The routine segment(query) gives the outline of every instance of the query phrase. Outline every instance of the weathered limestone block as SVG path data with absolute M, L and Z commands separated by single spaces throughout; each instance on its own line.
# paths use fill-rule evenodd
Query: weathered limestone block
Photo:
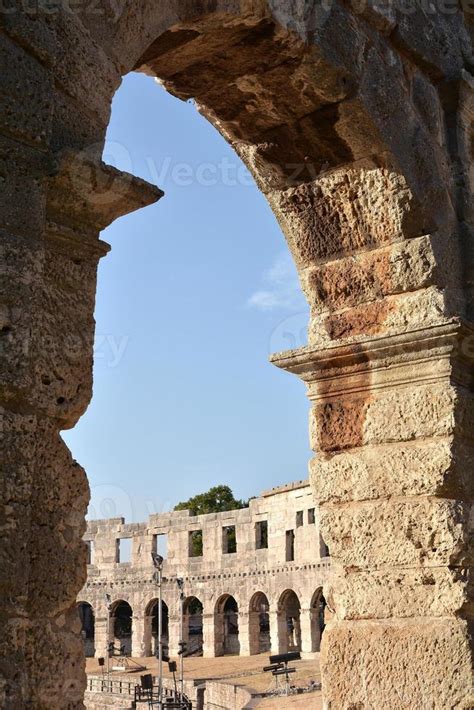
M 52 109 L 50 99 L 52 88 L 52 76 L 42 64 L 32 57 L 4 34 L 0 33 L 0 64 L 2 68 L 2 94 L 0 100 L 0 125 L 2 129 L 17 139 L 23 140 L 36 146 L 45 146 L 49 137 L 51 123 Z M 26 94 L 29 101 L 23 100 Z
M 326 588 L 326 592 L 330 606 L 337 609 L 337 618 L 343 620 L 430 617 L 447 617 L 467 611 L 473 591 L 472 573 L 469 569 L 429 566 L 409 568 L 385 566 L 381 569 L 368 571 L 349 567 L 332 577 Z
M 308 334 L 308 339 L 311 344 L 317 347 L 326 347 L 333 343 L 341 340 L 349 342 L 356 341 L 367 335 L 388 334 L 396 334 L 432 325 L 437 325 L 447 322 L 449 314 L 446 304 L 445 292 L 437 287 L 433 286 L 411 293 L 391 296 L 355 307 L 347 311 L 331 314 L 321 319 L 317 318 L 311 324 Z
M 437 263 L 432 237 L 425 236 L 336 260 L 306 269 L 303 273 L 302 285 L 311 307 L 322 312 L 338 310 L 399 293 L 410 291 L 430 285 L 438 277 L 440 269 Z
M 11 234 L 24 236 L 34 240 L 39 238 L 38 232 L 41 228 L 44 218 L 44 203 L 41 185 L 42 174 L 51 167 L 51 162 L 47 155 L 21 143 L 11 138 L 2 136 L 0 131 L 0 182 L 1 186 L 0 195 L 0 208 L 2 216 L 2 232 Z
M 420 236 L 421 225 L 413 224 L 412 195 L 402 176 L 390 168 L 378 168 L 369 164 L 360 168 L 333 172 L 311 184 L 305 184 L 270 196 L 270 201 L 277 214 L 281 216 L 281 223 L 297 263 L 306 266 L 310 264 L 339 258 L 343 255 L 396 242 L 408 237 Z
M 310 463 L 311 480 L 320 503 L 384 498 L 392 496 L 437 495 L 455 496 L 460 494 L 472 498 L 474 483 L 470 474 L 474 453 L 472 445 L 465 442 L 460 442 L 451 436 L 434 439 L 376 446 L 367 446 L 362 450 L 342 452 L 331 455 L 318 454 Z
M 435 436 L 446 436 L 454 433 L 456 424 L 455 419 L 455 409 L 457 401 L 460 408 L 472 403 L 472 398 L 461 390 L 445 385 L 433 385 L 414 389 L 402 388 L 362 397 L 355 397 L 346 401 L 332 401 L 315 406 L 311 414 L 310 425 L 312 448 L 316 451 L 338 451 L 365 445 L 373 445 L 407 441 Z
M 460 619 L 435 619 L 419 617 L 414 619 L 340 622 L 329 624 L 323 637 L 321 661 L 325 670 L 325 698 L 327 707 L 345 710 L 389 707 L 398 710 L 412 709 L 423 710 L 428 707 L 438 710 L 449 708 L 470 709 L 474 701 L 472 690 L 472 661 L 468 623 Z M 347 669 L 346 673 L 340 674 L 340 667 Z
M 470 537 L 473 533 L 469 504 L 444 499 L 417 497 L 398 500 L 382 500 L 332 505 L 327 503 L 321 510 L 321 531 L 335 558 L 345 566 L 368 567 L 410 565 L 468 565 L 472 563 L 468 550 Z

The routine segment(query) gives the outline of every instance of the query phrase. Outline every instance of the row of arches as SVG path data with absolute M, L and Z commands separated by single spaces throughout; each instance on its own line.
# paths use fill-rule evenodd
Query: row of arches
M 248 630 L 245 634 L 248 646 L 244 651 L 250 655 L 277 651 L 281 653 L 303 650 L 303 631 L 301 621 L 302 610 L 299 596 L 289 588 L 280 597 L 277 604 L 273 633 L 273 650 L 272 645 L 271 611 L 268 598 L 264 592 L 256 592 L 251 598 L 248 609 L 243 609 Z M 241 636 L 242 615 L 235 597 L 230 594 L 223 594 L 214 604 L 212 616 L 213 656 L 238 655 L 242 652 Z M 113 647 L 113 653 L 117 655 L 132 655 L 134 632 L 134 612 L 128 601 L 118 599 L 111 608 L 106 634 Z M 183 633 L 188 655 L 202 655 L 204 644 L 204 606 L 196 596 L 190 596 L 183 603 Z M 144 623 L 140 630 L 143 635 L 141 655 L 150 656 L 156 653 L 158 645 L 158 599 L 152 599 L 144 609 L 143 619 Z M 310 610 L 310 643 L 304 644 L 313 651 L 319 651 L 321 637 L 326 623 L 326 601 L 320 588 L 313 595 Z M 77 606 L 81 625 L 81 631 L 87 657 L 97 655 L 96 642 L 95 616 L 93 606 L 87 602 L 79 602 Z M 170 613 L 167 603 L 162 600 L 162 640 L 165 651 L 170 648 Z

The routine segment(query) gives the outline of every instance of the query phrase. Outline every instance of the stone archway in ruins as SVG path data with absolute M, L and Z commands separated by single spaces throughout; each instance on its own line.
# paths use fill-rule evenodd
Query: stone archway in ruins
M 311 638 L 311 652 L 320 652 L 321 648 L 321 643 L 328 617 L 327 606 L 322 587 L 315 592 L 311 601 L 310 614 Z
M 271 648 L 270 623 L 270 614 L 269 616 L 270 605 L 267 596 L 262 592 L 256 592 L 252 597 L 249 604 L 249 612 L 248 619 L 249 629 L 248 633 L 249 639 L 249 654 L 253 655 L 270 652 Z
M 128 602 L 123 600 L 117 600 L 113 605 L 110 613 L 111 617 L 111 627 L 112 631 L 111 640 L 113 644 L 113 655 L 126 656 L 132 656 L 133 614 L 132 608 Z
M 278 643 L 279 653 L 301 652 L 302 648 L 301 607 L 300 601 L 296 593 L 289 588 L 282 593 L 278 602 L 277 612 L 278 634 Z
M 144 648 L 144 656 L 156 656 L 158 648 L 158 608 L 159 601 L 155 598 L 148 603 L 145 610 Z M 168 605 L 162 600 L 162 634 L 163 652 L 167 655 L 169 648 L 169 612 Z
M 203 603 L 195 596 L 190 596 L 185 599 L 183 604 L 184 624 L 184 634 L 183 639 L 187 645 L 186 655 L 191 656 L 203 656 L 203 644 L 204 640 L 203 631 Z
M 401 687 L 412 707 L 468 707 L 472 657 L 469 512 L 472 499 L 472 386 L 472 133 L 472 22 L 455 6 L 448 14 L 416 3 L 408 16 L 401 3 L 289 3 L 278 0 L 170 0 L 129 0 L 112 9 L 106 1 L 97 3 L 98 13 L 57 11 L 34 19 L 21 12 L 1 15 L 4 69 L 0 78 L 7 108 L 0 116 L 0 210 L 5 282 L 2 292 L 2 454 L 6 472 L 4 584 L 6 616 L 15 633 L 4 633 L 2 703 L 7 707 L 80 708 L 85 682 L 82 643 L 75 632 L 75 597 L 86 577 L 86 549 L 81 540 L 89 494 L 86 475 L 67 450 L 58 432 L 74 426 L 90 402 L 94 299 L 97 263 L 108 247 L 97 239 L 99 232 L 119 216 L 161 198 L 159 189 L 104 165 L 100 159 L 112 98 L 123 74 L 136 69 L 158 76 L 168 90 L 181 98 L 192 98 L 248 165 L 282 225 L 311 308 L 307 348 L 274 357 L 274 363 L 304 379 L 312 405 L 311 440 L 318 454 L 311 464 L 311 482 L 320 506 L 321 530 L 337 569 L 328 592 L 336 614 L 324 632 L 321 656 L 324 696 L 331 706 L 398 706 Z M 51 695 L 51 677 L 62 679 Z M 28 635 L 15 631 L 27 623 Z M 392 657 L 390 670 L 381 659 Z
M 215 604 L 214 622 L 215 656 L 236 655 L 240 655 L 239 626 L 239 609 L 238 604 L 235 598 L 228 594 L 223 594 Z
M 93 608 L 91 604 L 87 602 L 77 602 L 77 608 L 80 624 L 80 632 L 84 645 L 84 652 L 86 657 L 95 657 L 95 616 Z

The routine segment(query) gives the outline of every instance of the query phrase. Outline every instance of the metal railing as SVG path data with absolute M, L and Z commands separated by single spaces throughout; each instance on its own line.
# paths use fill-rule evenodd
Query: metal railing
M 153 686 L 152 691 L 146 689 L 132 681 L 117 679 L 107 679 L 106 677 L 88 676 L 87 681 L 87 691 L 93 693 L 105 693 L 115 695 L 132 697 L 135 702 L 148 702 L 151 707 L 157 704 L 156 699 L 158 695 L 158 686 Z M 176 693 L 172 688 L 162 687 L 163 700 L 167 703 L 167 707 L 192 708 L 192 704 L 185 695 L 181 701 L 174 705 L 168 701 L 176 699 Z
M 115 695 L 123 695 L 134 696 L 135 694 L 136 682 L 119 679 L 108 679 L 105 677 L 100 677 L 88 676 L 87 681 L 87 691 L 94 693 L 109 693 Z

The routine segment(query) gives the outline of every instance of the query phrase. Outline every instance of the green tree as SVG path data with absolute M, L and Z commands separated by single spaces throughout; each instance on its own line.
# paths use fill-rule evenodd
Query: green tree
M 197 515 L 234 510 L 248 507 L 248 501 L 235 499 L 232 491 L 230 487 L 226 485 L 212 487 L 208 492 L 191 497 L 188 501 L 181 502 L 176 505 L 174 510 L 190 510 L 193 515 Z

